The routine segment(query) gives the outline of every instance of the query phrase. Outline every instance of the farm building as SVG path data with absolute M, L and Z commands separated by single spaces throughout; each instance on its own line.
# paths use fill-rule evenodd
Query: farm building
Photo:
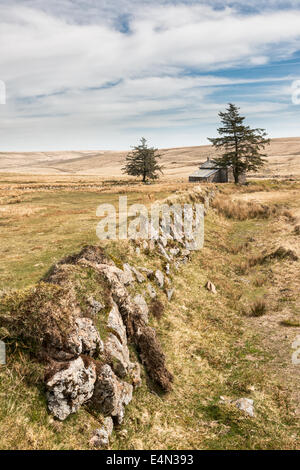
M 208 157 L 206 162 L 203 163 L 194 173 L 189 176 L 189 182 L 214 182 L 221 183 L 234 182 L 233 172 L 231 167 L 223 168 L 219 167 L 217 163 L 213 160 Z M 246 178 L 242 178 L 243 180 Z

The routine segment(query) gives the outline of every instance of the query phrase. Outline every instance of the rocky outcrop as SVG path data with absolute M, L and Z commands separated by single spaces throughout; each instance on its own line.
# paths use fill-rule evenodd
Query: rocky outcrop
M 73 344 L 76 355 L 85 354 L 93 356 L 97 353 L 103 353 L 104 349 L 103 343 L 101 339 L 98 331 L 90 318 L 77 318 L 75 321 L 75 331 L 68 340 L 69 344 Z
M 60 420 L 66 419 L 71 413 L 75 413 L 79 408 L 83 404 L 92 397 L 94 390 L 94 385 L 96 381 L 96 365 L 92 362 L 85 364 L 82 358 L 80 357 L 65 365 L 63 369 L 53 373 L 52 377 L 47 380 L 46 384 L 47 392 L 48 408 L 53 415 Z
M 46 391 L 49 411 L 59 420 L 63 420 L 87 403 L 106 416 L 103 426 L 95 431 L 90 441 L 91 447 L 107 448 L 114 422 L 118 424 L 122 423 L 126 405 L 131 401 L 133 389 L 141 384 L 141 367 L 129 350 L 130 343 L 134 346 L 139 358 L 151 380 L 161 387 L 163 391 L 171 391 L 173 378 L 166 365 L 166 359 L 154 328 L 148 326 L 149 310 L 145 298 L 150 298 L 154 302 L 163 305 L 157 298 L 155 284 L 160 288 L 159 297 L 165 295 L 170 302 L 174 292 L 172 285 L 172 271 L 188 261 L 191 254 L 186 248 L 182 234 L 174 221 L 168 234 L 161 225 L 158 231 L 153 227 L 149 227 L 153 238 L 136 246 L 136 253 L 140 255 L 142 249 L 150 254 L 153 260 L 156 255 L 162 270 L 137 267 L 125 263 L 122 270 L 107 256 L 100 246 L 88 246 L 83 248 L 80 253 L 67 257 L 53 267 L 45 277 L 32 291 L 14 313 L 10 311 L 10 327 L 14 337 L 21 337 L 24 342 L 29 341 L 35 344 L 35 351 L 49 366 L 45 377 Z M 130 295 L 135 283 L 140 284 L 139 288 L 145 287 L 144 294 Z M 95 287 L 90 291 L 90 284 Z
M 107 448 L 109 444 L 109 439 L 112 433 L 113 429 L 113 421 L 111 417 L 106 417 L 104 420 L 103 427 L 99 428 L 94 431 L 89 443 L 91 447 L 100 448 Z
M 206 282 L 205 287 L 206 289 L 214 294 L 217 294 L 217 291 L 215 286 L 211 281 L 207 281 L 207 284 Z
M 122 381 L 115 375 L 110 366 L 107 364 L 102 367 L 97 375 L 97 379 L 94 390 L 93 401 L 94 406 L 107 415 L 110 415 L 117 424 L 121 424 L 123 420 L 125 411 L 124 407 L 131 401 L 133 388 L 132 386 L 126 382 Z
M 164 284 L 164 277 L 163 273 L 160 270 L 156 270 L 154 275 L 155 279 L 155 280 L 157 284 L 160 288 L 163 288 Z
M 141 294 L 137 294 L 134 298 L 134 301 L 135 303 L 138 307 L 139 308 L 141 317 L 144 322 L 144 323 L 148 324 L 149 320 L 148 316 L 149 312 L 149 309 L 147 304 L 144 298 Z
M 254 417 L 255 413 L 254 412 L 254 401 L 251 399 L 245 398 L 241 398 L 232 402 L 235 406 L 246 414 L 252 417 Z

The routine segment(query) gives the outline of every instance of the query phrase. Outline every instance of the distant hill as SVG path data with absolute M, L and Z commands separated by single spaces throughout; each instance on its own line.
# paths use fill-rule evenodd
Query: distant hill
M 54 152 L 0 152 L 0 172 L 6 172 L 33 174 L 61 174 L 96 175 L 104 177 L 118 177 L 122 175 L 121 169 L 124 164 L 125 157 L 128 151 L 58 151 Z M 300 176 L 300 137 L 286 138 L 272 139 L 271 144 L 267 149 L 268 161 L 266 167 L 260 172 L 259 176 Z M 200 162 L 204 161 L 208 156 L 214 156 L 214 149 L 208 145 L 204 146 L 185 147 L 161 149 L 162 157 L 161 162 L 164 167 L 164 172 L 167 177 L 185 178 L 197 168 Z

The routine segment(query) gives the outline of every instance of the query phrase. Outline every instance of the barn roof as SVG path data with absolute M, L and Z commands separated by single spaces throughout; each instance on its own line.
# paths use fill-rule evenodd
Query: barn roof
M 214 160 L 210 160 L 209 157 L 205 162 L 201 164 L 200 169 L 211 169 L 218 168 L 218 164 Z
M 218 168 L 216 168 L 206 169 L 201 167 L 201 168 L 197 170 L 189 176 L 193 177 L 197 177 L 206 178 L 212 175 L 218 171 Z

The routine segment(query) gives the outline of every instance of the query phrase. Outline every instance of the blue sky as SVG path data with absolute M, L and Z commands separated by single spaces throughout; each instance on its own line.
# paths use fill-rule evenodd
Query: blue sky
M 218 113 L 229 101 L 238 104 L 249 125 L 266 128 L 271 137 L 299 136 L 300 126 L 300 105 L 292 103 L 292 83 L 300 78 L 300 1 L 252 1 L 245 7 L 245 1 L 137 0 L 53 0 L 49 2 L 38 0 L 0 0 L 0 78 L 6 85 L 6 105 L 0 104 L 0 151 L 107 149 L 127 149 L 143 135 L 156 147 L 174 147 L 207 144 L 207 137 L 215 136 L 218 123 Z

